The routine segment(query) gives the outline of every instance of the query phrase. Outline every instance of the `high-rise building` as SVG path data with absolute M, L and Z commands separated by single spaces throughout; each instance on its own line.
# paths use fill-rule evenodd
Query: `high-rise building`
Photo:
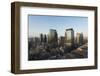
M 53 44 L 58 44 L 58 35 L 56 30 L 54 29 L 50 29 L 48 36 L 48 43 Z
M 74 44 L 74 31 L 71 27 L 70 29 L 66 29 L 65 34 L 65 45 L 69 48 L 73 48 Z
M 44 43 L 48 42 L 47 41 L 47 38 L 46 33 L 43 38 Z
M 46 43 L 47 42 L 47 38 L 46 34 L 40 34 L 40 39 L 41 43 Z
M 83 33 L 77 33 L 76 36 L 76 42 L 78 45 L 82 45 L 83 43 Z
M 59 39 L 59 45 L 62 46 L 64 45 L 65 41 L 65 37 L 61 36 Z
M 43 34 L 41 32 L 40 37 L 40 41 L 43 42 Z

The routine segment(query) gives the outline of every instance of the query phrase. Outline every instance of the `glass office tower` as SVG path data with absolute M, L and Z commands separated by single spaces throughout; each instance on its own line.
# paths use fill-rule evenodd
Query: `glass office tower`
M 77 45 L 82 45 L 83 43 L 83 33 L 77 33 L 76 37 L 76 41 Z
M 66 29 L 65 34 L 65 43 L 66 47 L 71 48 L 73 48 L 74 44 L 74 31 L 71 27 L 70 29 Z
M 50 29 L 48 36 L 48 43 L 57 45 L 58 43 L 58 35 L 56 30 L 54 29 Z

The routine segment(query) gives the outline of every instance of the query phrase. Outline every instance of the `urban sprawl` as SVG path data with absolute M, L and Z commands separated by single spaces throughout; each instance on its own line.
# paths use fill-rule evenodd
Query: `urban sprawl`
M 54 29 L 50 29 L 48 34 L 46 35 L 47 34 L 42 34 L 41 32 L 40 37 L 30 37 L 28 40 L 28 60 L 46 60 L 61 59 L 70 59 L 83 58 L 87 58 L 88 56 L 87 57 L 88 50 L 87 37 L 84 36 L 83 33 L 76 33 L 76 36 L 75 36 L 73 28 L 69 28 L 71 29 L 66 29 L 65 31 L 65 35 L 63 36 L 58 37 L 57 31 Z

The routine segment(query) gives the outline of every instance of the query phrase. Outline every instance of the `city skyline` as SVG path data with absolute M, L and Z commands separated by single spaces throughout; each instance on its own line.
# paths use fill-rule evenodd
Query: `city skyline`
M 56 59 L 68 59 L 83 58 L 87 58 L 87 47 L 88 49 L 87 44 L 88 44 L 87 39 L 84 39 L 83 34 L 84 33 L 77 33 L 76 39 L 74 36 L 74 29 L 72 28 L 68 28 L 70 29 L 66 29 L 65 36 L 61 36 L 59 39 L 58 36 L 57 31 L 54 29 L 50 29 L 48 35 L 42 34 L 41 32 L 40 37 L 37 37 L 29 38 L 28 45 L 28 50 L 29 48 L 28 55 L 29 53 L 28 58 L 30 60 L 44 60 L 48 59 L 46 60 L 51 59 L 49 60 Z
M 66 35 L 65 34 L 65 30 L 69 28 L 73 28 L 75 30 L 75 34 L 79 32 L 81 33 L 82 32 L 87 38 L 88 34 L 87 35 L 88 31 L 88 18 L 86 17 L 82 17 L 68 16 L 46 16 L 38 15 L 40 16 L 36 15 L 30 15 L 27 17 L 29 17 L 28 21 L 29 19 L 29 25 L 28 23 L 29 29 L 29 37 L 39 37 L 41 33 L 46 34 L 48 34 L 49 30 L 52 29 L 56 29 L 58 34 L 58 37 Z

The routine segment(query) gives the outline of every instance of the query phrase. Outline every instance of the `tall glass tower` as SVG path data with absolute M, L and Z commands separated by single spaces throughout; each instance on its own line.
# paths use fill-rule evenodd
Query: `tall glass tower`
M 77 33 L 76 38 L 76 42 L 78 45 L 82 45 L 83 43 L 83 33 Z
M 65 34 L 65 43 L 66 47 L 71 48 L 73 48 L 74 44 L 74 31 L 71 27 L 70 29 L 66 29 Z
M 48 43 L 54 44 L 58 44 L 58 35 L 56 30 L 54 29 L 50 29 L 48 36 Z

